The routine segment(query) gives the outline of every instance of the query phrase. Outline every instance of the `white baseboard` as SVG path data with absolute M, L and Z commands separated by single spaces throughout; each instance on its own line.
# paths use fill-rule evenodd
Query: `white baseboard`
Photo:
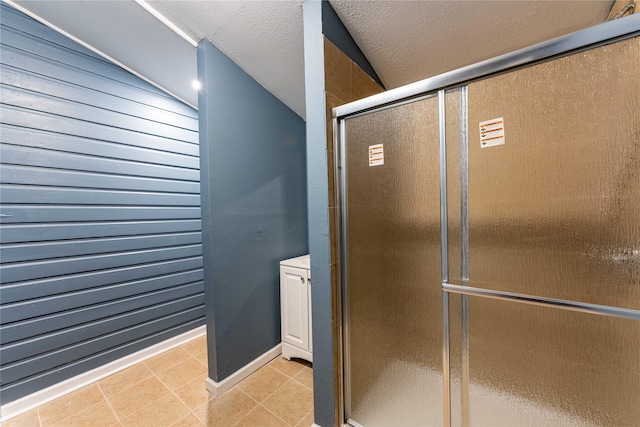
M 77 390 L 108 376 L 155 356 L 172 348 L 177 347 L 206 334 L 206 325 L 199 327 L 116 360 L 99 367 L 43 389 L 0 407 L 0 421 L 2 422 L 28 411 L 34 408 Z
M 273 348 L 238 370 L 231 375 L 220 382 L 216 382 L 209 378 L 206 379 L 206 389 L 215 396 L 219 396 L 230 389 L 244 379 L 281 354 L 281 344 L 278 344 Z

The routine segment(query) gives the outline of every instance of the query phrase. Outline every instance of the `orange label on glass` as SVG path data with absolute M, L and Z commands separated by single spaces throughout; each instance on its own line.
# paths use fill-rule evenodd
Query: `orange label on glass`
M 378 166 L 384 164 L 384 151 L 383 144 L 378 144 L 376 145 L 369 146 L 368 153 L 369 151 L 369 166 Z
M 485 148 L 493 146 L 505 144 L 504 119 L 500 118 L 480 122 L 479 126 L 481 147 Z

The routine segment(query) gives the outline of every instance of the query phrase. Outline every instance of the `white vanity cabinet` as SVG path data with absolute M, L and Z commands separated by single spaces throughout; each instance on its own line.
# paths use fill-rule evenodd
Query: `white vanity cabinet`
M 282 348 L 282 356 L 287 359 L 294 357 L 304 359 L 312 363 L 311 306 L 311 288 L 310 259 L 309 255 L 280 261 L 281 324 Z

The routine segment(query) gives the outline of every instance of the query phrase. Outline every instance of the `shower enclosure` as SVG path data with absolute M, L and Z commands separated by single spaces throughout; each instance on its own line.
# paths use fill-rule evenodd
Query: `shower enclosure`
M 631 426 L 640 424 L 640 71 L 640 15 L 635 15 L 334 109 L 337 190 L 340 203 L 339 230 L 344 421 L 354 426 L 501 426 L 578 425 Z

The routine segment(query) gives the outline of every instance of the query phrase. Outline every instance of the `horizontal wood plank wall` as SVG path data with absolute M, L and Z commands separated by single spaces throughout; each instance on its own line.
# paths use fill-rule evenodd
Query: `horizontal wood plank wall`
M 204 309 L 200 205 L 200 186 L 197 112 L 152 86 L 43 25 L 3 4 L 1 8 L 0 61 L 1 90 L 0 145 L 0 322 L 0 402 L 4 404 L 204 324 Z

